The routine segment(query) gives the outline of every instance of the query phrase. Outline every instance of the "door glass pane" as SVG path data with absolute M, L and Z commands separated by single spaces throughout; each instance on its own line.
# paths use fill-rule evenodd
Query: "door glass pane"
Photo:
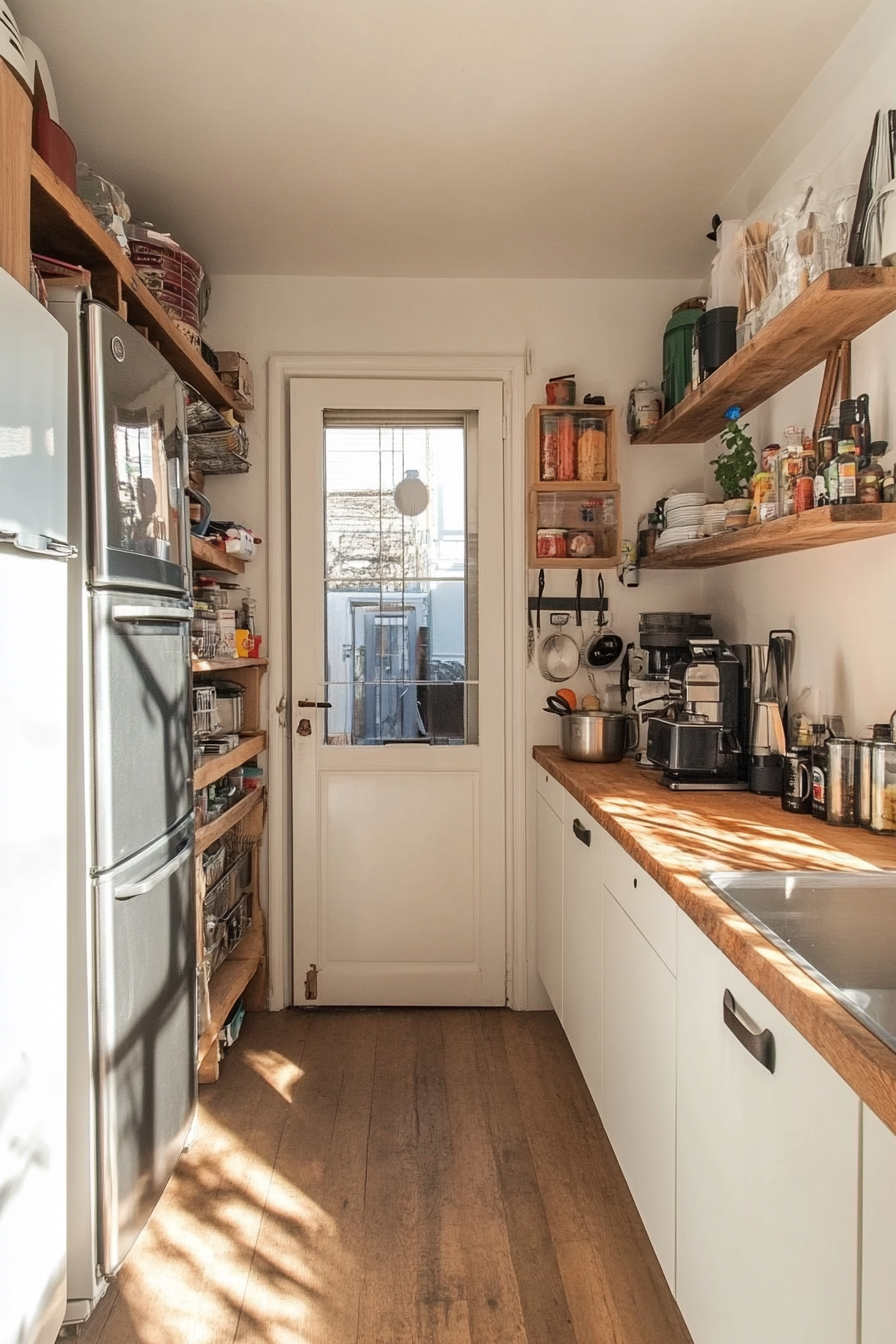
M 390 742 L 427 742 L 441 746 L 478 742 L 475 529 L 475 501 L 470 498 L 470 439 L 464 417 L 436 416 L 410 423 L 404 416 L 345 417 L 325 415 L 325 596 L 326 630 L 327 741 L 328 745 L 380 745 Z

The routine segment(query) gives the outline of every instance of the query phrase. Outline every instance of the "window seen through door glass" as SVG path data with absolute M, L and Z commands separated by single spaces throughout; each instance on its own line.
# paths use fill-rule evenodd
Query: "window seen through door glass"
M 410 423 L 406 417 L 334 412 L 325 415 L 325 596 L 326 626 L 327 744 L 332 745 L 382 745 L 392 742 L 461 745 L 478 741 L 475 540 L 475 499 L 470 499 L 470 438 L 464 416 L 433 416 Z

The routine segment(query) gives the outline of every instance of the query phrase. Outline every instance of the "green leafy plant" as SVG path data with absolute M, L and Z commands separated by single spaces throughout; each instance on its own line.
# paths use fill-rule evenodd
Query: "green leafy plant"
M 726 412 L 727 426 L 721 431 L 720 438 L 727 451 L 710 462 L 714 469 L 715 478 L 722 490 L 725 499 L 742 497 L 756 470 L 756 460 L 751 437 L 746 432 L 748 425 L 740 426 L 735 422 L 740 414 L 740 408 L 732 407 Z

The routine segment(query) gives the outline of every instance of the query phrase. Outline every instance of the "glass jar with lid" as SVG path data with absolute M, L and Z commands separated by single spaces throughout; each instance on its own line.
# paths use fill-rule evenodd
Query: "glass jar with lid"
M 577 478 L 585 482 L 607 480 L 607 439 L 605 423 L 602 419 L 594 417 L 582 417 L 579 421 L 579 432 L 577 450 Z

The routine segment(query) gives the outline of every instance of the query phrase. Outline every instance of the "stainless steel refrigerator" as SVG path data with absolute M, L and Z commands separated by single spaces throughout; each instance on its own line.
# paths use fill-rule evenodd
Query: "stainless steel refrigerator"
M 6 272 L 0 269 L 0 605 L 4 634 L 0 668 L 0 738 L 4 757 L 0 776 L 0 1284 L 0 1341 L 4 1344 L 52 1344 L 63 1318 L 66 1296 L 65 988 L 66 984 L 66 653 L 68 539 L 66 509 L 66 336 L 43 307 Z
M 103 1294 L 161 1196 L 186 1140 L 196 1103 L 196 927 L 193 891 L 193 837 L 189 524 L 184 495 L 187 462 L 183 388 L 173 370 L 149 342 L 82 289 L 65 287 L 51 293 L 51 311 L 69 333 L 70 527 L 81 552 L 68 592 L 75 674 L 70 678 L 70 761 L 78 780 L 70 806 L 68 1181 L 68 1322 L 84 1321 Z

